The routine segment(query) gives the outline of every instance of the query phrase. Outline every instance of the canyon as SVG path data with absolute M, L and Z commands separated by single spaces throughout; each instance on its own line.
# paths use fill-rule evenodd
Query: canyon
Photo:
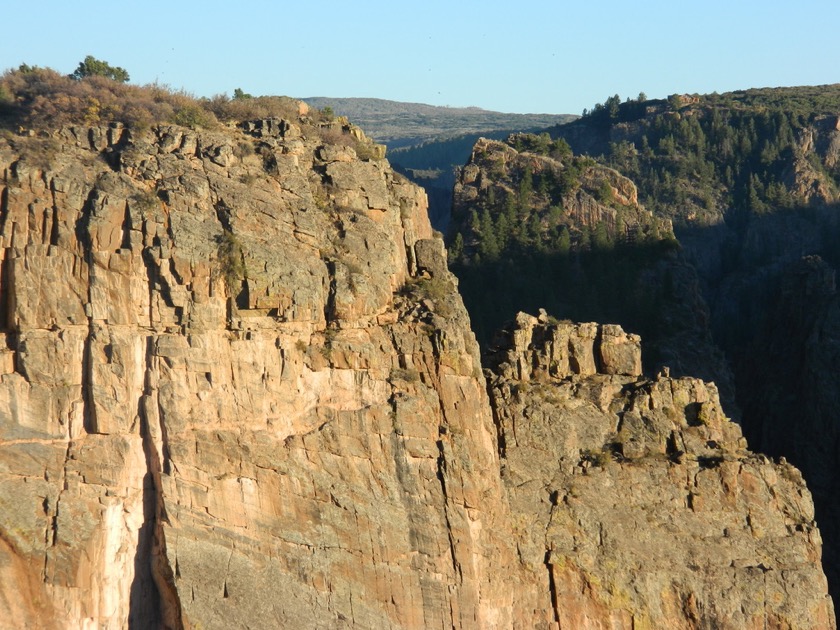
M 424 191 L 391 170 L 381 148 L 345 120 L 317 121 L 302 103 L 295 116 L 249 120 L 202 131 L 180 126 L 68 125 L 0 138 L 0 627 L 17 628 L 604 628 L 835 628 L 812 499 L 797 468 L 749 451 L 739 426 L 725 417 L 716 385 L 690 376 L 643 372 L 640 338 L 614 325 L 555 320 L 549 313 L 518 314 L 483 360 L 442 241 L 430 225 Z

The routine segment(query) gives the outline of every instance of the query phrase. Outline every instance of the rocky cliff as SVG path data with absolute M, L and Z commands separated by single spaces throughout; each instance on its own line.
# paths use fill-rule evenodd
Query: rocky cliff
M 638 340 L 615 327 L 553 325 L 524 317 L 497 361 L 489 396 L 473 335 L 440 241 L 432 235 L 421 190 L 395 175 L 357 129 L 335 122 L 316 125 L 302 118 L 250 121 L 225 130 L 196 132 L 180 127 L 65 127 L 53 133 L 0 139 L 0 330 L 0 626 L 11 628 L 452 627 L 681 627 L 834 627 L 819 563 L 820 545 L 808 494 L 795 470 L 746 453 L 737 427 L 722 417 L 714 386 L 690 379 L 641 379 Z
M 615 326 L 561 322 L 520 314 L 491 358 L 494 369 L 489 390 L 499 433 L 502 473 L 511 506 L 514 539 L 522 570 L 519 579 L 530 586 L 515 601 L 517 619 L 530 618 L 528 628 L 554 621 L 562 628 L 766 628 L 833 627 L 834 619 L 825 578 L 818 563 L 821 540 L 814 523 L 813 503 L 798 470 L 783 461 L 779 465 L 748 451 L 738 425 L 725 419 L 715 385 L 691 378 L 672 378 L 665 372 L 652 379 L 641 377 L 639 339 Z M 553 610 L 542 609 L 527 595 L 543 592 L 549 588 Z
M 171 126 L 136 135 L 123 128 L 66 128 L 52 138 L 48 166 L 36 167 L 6 143 L 2 150 L 4 344 L 1 404 L 4 619 L 28 627 L 221 627 L 454 626 L 491 625 L 506 599 L 495 565 L 505 562 L 507 545 L 494 521 L 502 496 L 492 425 L 473 339 L 443 263 L 442 243 L 432 238 L 421 190 L 392 175 L 385 161 L 358 160 L 353 149 L 321 140 L 324 130 L 271 119 L 226 132 L 197 134 Z M 445 436 L 450 427 L 462 427 L 457 441 Z M 423 281 L 424 267 L 439 274 Z M 20 598 L 13 584 L 26 585 Z
M 785 456 L 802 471 L 814 496 L 817 517 L 825 540 L 824 564 L 832 592 L 836 592 L 840 583 L 840 529 L 837 524 L 840 510 L 837 499 L 840 482 L 837 460 L 839 434 L 835 420 L 840 410 L 838 374 L 835 365 L 840 345 L 840 304 L 836 290 L 835 269 L 817 256 L 810 256 L 788 266 L 773 294 L 776 303 L 750 350 L 755 359 L 739 366 L 742 376 L 739 382 L 744 406 L 744 428 L 757 448 L 776 457 Z
M 495 330 L 519 311 L 545 307 L 555 316 L 582 321 L 614 322 L 645 337 L 645 367 L 653 372 L 665 364 L 677 375 L 689 375 L 716 381 L 729 414 L 737 415 L 731 371 L 711 337 L 710 316 L 695 268 L 684 257 L 669 220 L 655 216 L 639 202 L 635 182 L 589 157 L 573 155 L 564 140 L 550 141 L 547 135 L 514 134 L 505 142 L 479 139 L 455 186 L 450 240 L 454 271 L 461 280 L 461 290 L 481 343 L 487 341 Z
M 840 213 L 840 85 L 763 89 L 656 101 L 622 103 L 617 113 L 606 111 L 555 130 L 577 150 L 599 156 L 638 184 L 640 198 L 656 215 L 671 217 L 686 259 L 695 269 L 708 309 L 708 325 L 732 368 L 744 432 L 753 447 L 774 457 L 784 456 L 801 469 L 812 491 L 825 542 L 825 564 L 833 596 L 840 596 L 840 532 L 834 525 L 840 512 L 836 480 L 840 478 L 837 417 L 838 384 L 835 370 L 837 310 L 833 279 L 840 262 Z

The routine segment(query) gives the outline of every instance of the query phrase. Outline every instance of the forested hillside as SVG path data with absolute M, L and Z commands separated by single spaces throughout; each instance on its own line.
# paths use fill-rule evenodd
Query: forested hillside
M 840 86 L 818 88 L 756 90 L 709 96 L 672 96 L 666 101 L 629 101 L 618 104 L 615 96 L 577 122 L 552 131 L 587 153 L 600 156 L 638 183 L 641 201 L 652 211 L 673 217 L 676 227 L 714 224 L 724 213 L 730 221 L 749 215 L 794 208 L 804 203 L 823 203 L 834 198 L 839 175 L 835 146 L 811 147 L 816 132 L 833 121 L 824 117 L 840 112 Z
M 719 384 L 726 404 L 732 401 L 731 375 L 710 341 L 706 308 L 699 293 L 696 272 L 680 255 L 670 220 L 652 214 L 638 203 L 636 186 L 627 177 L 587 156 L 574 155 L 565 139 L 553 140 L 546 134 L 515 134 L 503 142 L 484 140 L 477 142 L 469 163 L 462 170 L 455 188 L 449 245 L 450 265 L 456 274 L 478 338 L 486 346 L 493 343 L 493 333 L 520 310 L 535 312 L 542 307 L 556 317 L 577 321 L 610 321 L 644 336 L 645 342 L 644 364 L 651 371 L 667 364 L 677 374 L 698 374 Z

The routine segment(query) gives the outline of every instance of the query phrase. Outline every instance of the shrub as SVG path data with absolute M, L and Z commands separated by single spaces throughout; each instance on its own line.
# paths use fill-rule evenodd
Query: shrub
M 4 85 L 0 85 L 0 109 L 13 106 L 14 101 L 13 96 Z
M 0 78 L 0 100 L 0 126 L 17 130 L 19 126 L 38 129 L 53 128 L 71 124 L 97 124 L 107 122 L 119 122 L 133 127 L 144 128 L 154 123 L 177 122 L 176 113 L 183 123 L 213 126 L 216 122 L 211 110 L 205 108 L 204 103 L 184 92 L 174 91 L 163 85 L 132 86 L 101 75 L 91 75 L 79 80 L 46 68 L 27 67 L 23 70 L 19 69 L 5 72 Z
M 41 170 L 46 170 L 50 168 L 60 148 L 59 142 L 51 138 L 33 137 L 17 141 L 16 143 L 21 153 L 21 157 L 26 164 Z
M 411 279 L 400 289 L 400 294 L 415 300 L 421 300 L 426 299 L 431 300 L 434 304 L 435 312 L 442 317 L 451 317 L 454 313 L 450 299 L 453 295 L 455 291 L 453 286 L 448 280 L 438 277 L 427 278 Z
M 360 141 L 355 142 L 354 148 L 358 158 L 364 160 L 380 160 L 384 158 L 385 152 L 384 145 L 380 145 L 367 141 Z
M 196 104 L 187 104 L 177 110 L 173 118 L 173 122 L 178 125 L 194 129 L 199 128 L 209 128 L 215 126 L 215 118 L 211 112 Z
M 430 299 L 434 301 L 443 299 L 449 295 L 452 291 L 451 285 L 445 280 L 441 278 L 420 278 L 418 279 L 409 279 L 401 290 L 401 294 L 418 299 Z
M 241 244 L 235 235 L 228 230 L 224 230 L 218 238 L 218 253 L 221 269 L 229 291 L 233 294 L 235 290 L 240 286 L 243 279 L 247 276 Z
M 131 196 L 131 202 L 140 212 L 149 212 L 160 207 L 160 200 L 154 191 L 140 191 Z
M 325 143 L 335 145 L 355 148 L 356 144 L 356 140 L 338 123 L 332 123 L 324 125 L 320 125 L 316 127 L 318 135 Z
M 612 452 L 607 449 L 602 449 L 598 450 L 592 449 L 586 449 L 581 452 L 581 461 L 585 461 L 590 462 L 591 465 L 598 467 L 604 467 L 613 460 Z
M 408 382 L 416 382 L 420 380 L 420 375 L 418 370 L 414 369 L 392 368 L 390 372 L 390 380 L 400 380 Z
M 614 193 L 612 188 L 607 180 L 601 180 L 594 192 L 595 197 L 601 204 L 609 205 L 614 202 Z
M 299 118 L 298 102 L 288 97 L 270 96 L 264 96 L 248 98 L 237 98 L 231 99 L 224 95 L 218 95 L 202 101 L 202 106 L 212 112 L 219 121 L 237 121 L 262 119 L 276 117 L 276 118 L 295 119 Z
M 253 155 L 255 152 L 254 144 L 250 141 L 246 140 L 240 140 L 234 150 L 236 156 L 241 159 L 248 156 Z

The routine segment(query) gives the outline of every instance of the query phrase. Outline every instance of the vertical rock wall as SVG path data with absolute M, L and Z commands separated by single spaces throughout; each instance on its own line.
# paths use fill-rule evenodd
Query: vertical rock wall
M 7 144 L 2 148 L 2 293 L 5 306 L 0 386 L 0 489 L 4 582 L 26 584 L 32 596 L 20 599 L 3 589 L 1 617 L 29 627 L 319 627 L 465 627 L 502 623 L 507 615 L 497 567 L 510 554 L 493 521 L 502 496 L 491 417 L 481 381 L 476 347 L 444 263 L 441 243 L 432 239 L 423 192 L 393 175 L 383 161 L 358 161 L 351 147 L 323 143 L 314 127 L 267 120 L 234 132 L 195 134 L 173 126 L 136 136 L 123 129 L 64 129 L 55 139 L 49 166 L 34 166 Z
M 813 503 L 798 470 L 784 462 L 777 464 L 748 451 L 739 427 L 724 417 L 715 385 L 690 378 L 672 378 L 664 373 L 651 380 L 641 376 L 639 339 L 613 326 L 577 325 L 520 314 L 493 359 L 495 373 L 490 390 L 502 447 L 502 475 L 509 494 L 515 543 L 523 570 L 513 614 L 522 627 L 599 628 L 833 628 L 835 621 L 826 581 L 819 564 L 821 539 L 815 524 Z M 550 590 L 553 607 L 548 610 L 526 594 L 540 594 Z
M 48 138 L 11 138 L 0 146 L 0 628 L 159 628 L 301 627 L 428 628 L 688 627 L 725 623 L 778 627 L 833 627 L 818 560 L 819 544 L 807 493 L 795 471 L 746 454 L 737 428 L 723 418 L 714 386 L 687 379 L 640 380 L 639 340 L 615 326 L 556 324 L 523 316 L 497 360 L 489 399 L 474 338 L 440 241 L 432 236 L 422 192 L 392 173 L 384 161 L 357 159 L 351 130 L 317 128 L 304 119 L 257 121 L 217 133 L 162 126 L 139 134 L 120 128 L 66 128 Z M 325 142 L 338 133 L 347 143 Z

